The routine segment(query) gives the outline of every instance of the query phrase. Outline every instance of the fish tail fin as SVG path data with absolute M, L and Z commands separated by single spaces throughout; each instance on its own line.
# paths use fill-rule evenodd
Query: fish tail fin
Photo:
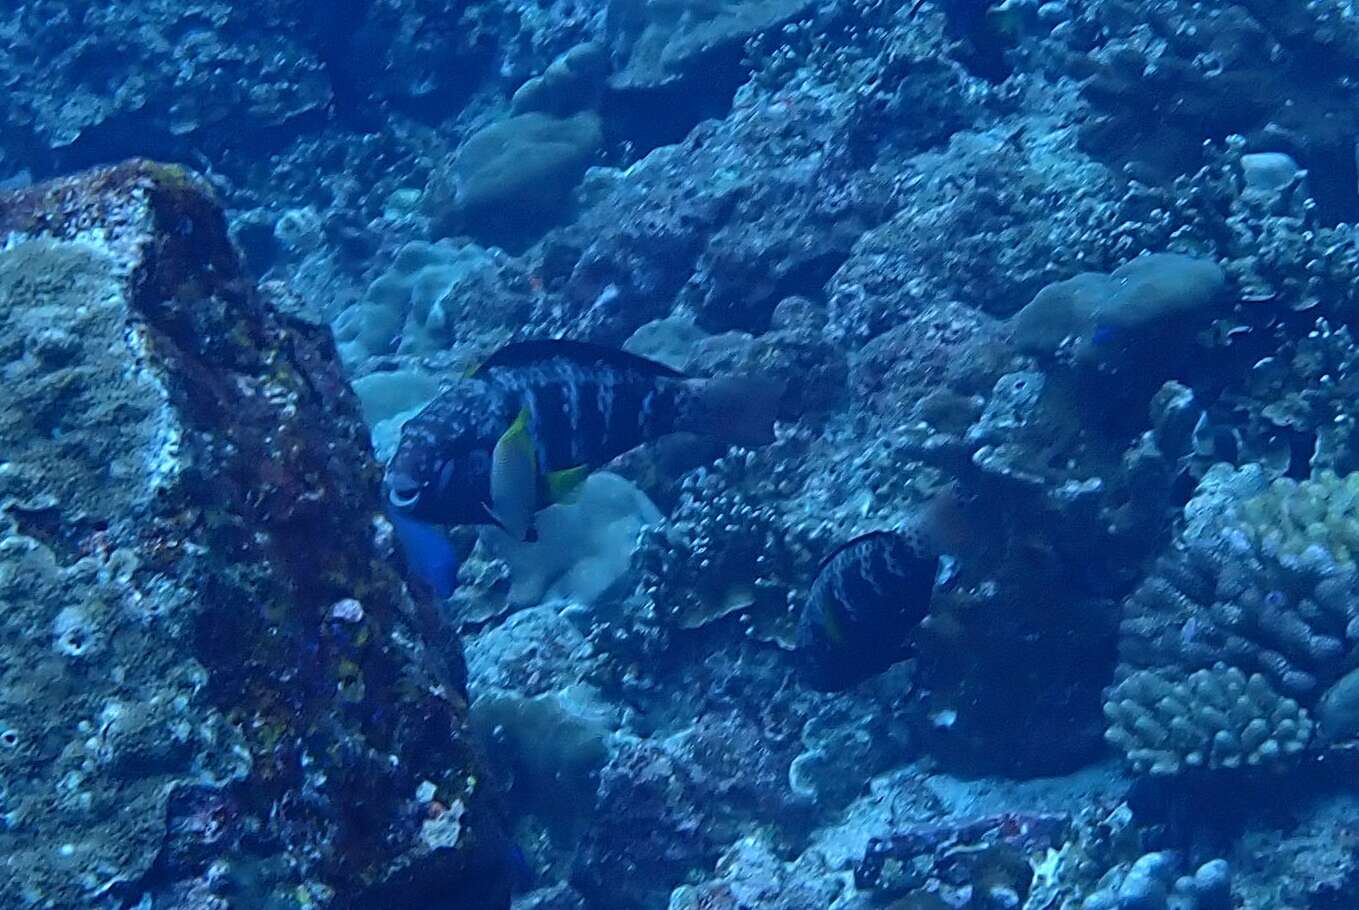
M 730 376 L 710 379 L 691 379 L 692 406 L 683 416 L 677 429 L 715 437 L 731 444 L 749 447 L 763 446 L 774 441 L 773 425 L 786 385 L 783 380 L 761 376 Z

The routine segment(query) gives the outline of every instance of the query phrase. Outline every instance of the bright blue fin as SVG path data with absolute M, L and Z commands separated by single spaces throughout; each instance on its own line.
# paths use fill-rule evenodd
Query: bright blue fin
M 387 509 L 387 517 L 393 524 L 409 573 L 429 587 L 438 598 L 444 599 L 450 596 L 456 588 L 459 564 L 457 555 L 450 541 L 440 528 L 402 515 L 393 509 Z

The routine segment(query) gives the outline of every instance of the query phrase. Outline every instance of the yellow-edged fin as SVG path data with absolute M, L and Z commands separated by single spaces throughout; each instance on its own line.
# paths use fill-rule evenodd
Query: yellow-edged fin
M 521 408 L 516 418 L 502 435 L 494 450 L 499 453 L 513 452 L 517 454 L 524 453 L 528 455 L 530 459 L 536 460 L 535 446 L 534 441 L 528 427 L 529 413 L 528 408 Z
M 538 479 L 535 442 L 529 427 L 529 411 L 524 408 L 496 443 L 493 451 L 490 483 L 491 503 L 486 507 L 489 516 L 508 533 L 517 539 L 528 539 L 533 530 L 533 518 L 537 508 L 536 497 Z
M 823 627 L 828 639 L 837 647 L 842 647 L 845 642 L 844 632 L 839 619 L 835 614 L 835 607 L 834 603 L 828 603 L 822 612 Z
M 548 473 L 545 478 L 546 490 L 548 501 L 552 503 L 570 502 L 578 492 L 581 486 L 590 473 L 590 468 L 587 464 Z

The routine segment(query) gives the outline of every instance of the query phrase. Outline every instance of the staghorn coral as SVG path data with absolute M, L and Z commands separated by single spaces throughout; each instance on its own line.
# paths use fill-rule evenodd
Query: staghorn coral
M 1104 708 L 1109 724 L 1105 739 L 1123 751 L 1136 770 L 1153 774 L 1173 774 L 1188 768 L 1233 768 L 1275 764 L 1302 751 L 1310 742 L 1314 723 L 1295 700 L 1281 696 L 1261 673 L 1246 676 L 1242 671 L 1219 662 L 1212 667 L 1183 676 L 1151 670 L 1134 671 L 1111 690 Z

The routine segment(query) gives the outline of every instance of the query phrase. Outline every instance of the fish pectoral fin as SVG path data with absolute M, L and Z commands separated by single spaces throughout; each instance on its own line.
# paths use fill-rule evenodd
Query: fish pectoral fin
M 553 503 L 564 503 L 573 501 L 579 493 L 581 486 L 590 473 L 590 468 L 587 464 L 548 473 L 545 479 L 548 502 Z
M 514 455 L 528 457 L 531 461 L 536 461 L 535 453 L 536 451 L 535 442 L 529 427 L 530 414 L 527 408 L 522 408 L 515 419 L 502 435 L 496 445 L 494 451 L 502 456 Z
M 482 506 L 492 525 L 507 533 L 509 533 L 505 524 L 496 513 L 490 504 L 482 502 Z
M 823 618 L 822 626 L 828 640 L 837 648 L 843 647 L 846 641 L 843 627 L 833 608 L 828 604 L 823 613 Z
M 490 504 L 483 503 L 483 508 L 489 518 L 492 525 L 517 542 L 524 543 L 537 543 L 540 537 L 536 524 L 532 519 L 522 534 L 516 534 L 496 513 Z

